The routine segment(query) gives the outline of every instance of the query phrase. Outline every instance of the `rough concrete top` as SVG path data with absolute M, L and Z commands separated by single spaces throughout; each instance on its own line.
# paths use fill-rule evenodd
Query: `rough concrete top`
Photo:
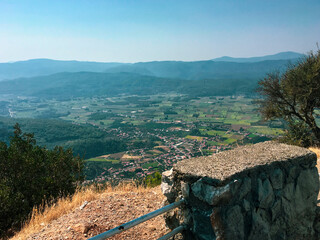
M 268 165 L 278 162 L 292 161 L 298 159 L 307 159 L 303 161 L 309 162 L 313 160 L 316 164 L 316 156 L 314 153 L 307 149 L 295 146 L 268 141 L 252 145 L 243 146 L 232 150 L 222 152 L 212 155 L 184 160 L 176 164 L 173 169 L 179 173 L 191 177 L 206 177 L 217 180 L 220 182 L 224 181 L 241 172 L 256 168 L 257 166 Z

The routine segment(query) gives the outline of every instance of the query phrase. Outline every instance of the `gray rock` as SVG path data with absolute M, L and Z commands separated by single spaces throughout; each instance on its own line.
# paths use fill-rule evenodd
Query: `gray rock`
M 270 227 L 270 234 L 272 239 L 282 240 L 286 240 L 289 239 L 286 234 L 286 224 L 283 219 L 284 218 L 278 217 L 280 218 L 276 218 L 274 222 L 273 221 Z
M 284 179 L 283 178 L 283 174 L 281 170 L 281 169 L 278 168 L 276 169 L 271 173 L 270 180 L 273 188 L 276 189 L 281 189 L 283 187 L 283 183 Z
M 293 201 L 294 191 L 294 183 L 289 183 L 284 187 L 283 192 L 283 197 L 286 198 L 287 201 Z
M 273 204 L 274 198 L 273 189 L 269 180 L 267 179 L 265 179 L 262 183 L 261 179 L 258 179 L 258 195 L 259 207 L 265 209 L 269 207 Z
M 170 203 L 175 201 L 175 200 L 177 196 L 177 190 L 173 187 L 174 183 L 173 178 L 174 180 L 173 169 L 166 171 L 162 173 L 162 177 L 161 188 L 162 193 L 165 195 Z
M 180 227 L 180 222 L 178 213 L 177 209 L 170 211 L 165 213 L 164 216 L 166 226 L 170 229 L 173 229 L 178 227 L 179 225 Z
M 231 197 L 230 189 L 230 185 L 229 184 L 225 186 L 221 187 L 216 187 L 208 185 L 204 183 L 200 180 L 192 184 L 191 188 L 194 195 L 199 199 L 209 204 L 214 206 L 223 201 L 228 201 Z
M 302 192 L 300 193 L 306 197 L 304 198 L 308 198 L 312 196 L 317 197 L 317 194 L 319 190 L 319 176 L 317 168 L 313 168 L 311 169 L 305 170 L 301 171 L 301 172 L 297 180 L 297 186 L 299 186 Z
M 244 221 L 240 206 L 236 205 L 228 209 L 226 213 L 225 222 L 226 224 L 225 239 L 235 239 L 240 240 L 244 239 Z
M 184 160 L 179 162 L 174 166 L 174 170 L 179 174 L 186 174 L 191 177 L 200 178 L 206 177 L 223 182 L 228 180 L 242 172 L 242 173 L 255 171 L 257 167 L 270 165 L 274 163 L 283 163 L 287 162 L 298 163 L 309 160 L 311 164 L 316 164 L 316 154 L 307 149 L 295 146 L 273 142 L 269 141 L 270 142 L 264 142 L 252 145 L 243 146 L 232 150 L 222 152 L 208 156 L 206 156 Z
M 318 233 L 318 234 L 320 238 L 320 207 L 318 206 L 317 205 L 316 212 L 316 217 L 314 223 L 314 228 L 317 233 Z
M 251 210 L 250 202 L 245 199 L 243 199 L 243 209 L 248 212 L 249 211 Z
M 207 212 L 194 209 L 193 212 L 193 232 L 196 233 L 197 237 L 198 240 L 210 240 L 215 239 L 215 234 L 212 227 L 210 217 L 212 212 Z
M 221 240 L 246 239 L 250 240 L 289 239 L 307 239 L 314 240 L 317 233 L 320 237 L 320 213 L 316 214 L 316 202 L 319 186 L 319 176 L 315 167 L 316 159 L 315 154 L 306 149 L 273 142 L 267 142 L 238 148 L 230 151 L 226 151 L 212 156 L 201 157 L 178 162 L 174 167 L 174 171 L 168 171 L 163 174 L 162 190 L 170 203 L 183 196 L 187 200 L 186 204 L 172 212 L 167 214 L 167 224 L 173 228 L 183 223 L 188 225 L 184 238 L 188 232 L 191 237 L 187 239 L 208 239 Z
M 295 221 L 295 216 L 294 211 L 295 207 L 293 203 L 293 199 L 292 198 L 292 202 L 283 197 L 281 200 L 282 206 L 282 216 L 285 221 L 289 224 Z
M 287 180 L 287 184 L 288 183 L 294 182 L 298 175 L 301 170 L 299 166 L 298 168 L 296 165 L 294 165 L 288 169 L 287 170 L 288 174 L 287 172 L 288 176 L 286 180 Z
M 162 182 L 164 182 L 170 185 L 173 185 L 174 183 L 173 179 L 174 179 L 173 169 L 171 169 L 162 173 Z
M 275 201 L 272 207 L 271 208 L 271 215 L 272 219 L 271 219 L 273 223 L 280 215 L 281 213 L 281 199 L 280 199 L 276 201 Z
M 188 198 L 189 196 L 190 189 L 189 184 L 185 182 L 181 182 L 181 189 L 182 195 L 184 198 Z
M 252 214 L 252 227 L 249 235 L 248 240 L 271 240 L 270 232 L 270 228 L 268 224 L 265 220 L 265 214 L 264 210 L 260 209 L 256 210 L 258 211 L 253 211 Z
M 225 236 L 225 231 L 224 222 L 222 219 L 221 212 L 221 208 L 217 207 L 214 207 L 212 211 L 212 213 L 210 217 L 211 222 L 213 230 L 214 230 L 215 236 L 214 240 L 222 240 L 226 239 Z
M 238 195 L 239 199 L 241 199 L 245 197 L 251 190 L 251 178 L 250 178 L 247 177 L 242 180 L 242 184 L 239 191 Z

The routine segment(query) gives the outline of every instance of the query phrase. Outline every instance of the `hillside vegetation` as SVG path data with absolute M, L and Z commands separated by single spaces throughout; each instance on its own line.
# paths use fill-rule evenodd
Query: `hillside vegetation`
M 0 63 L 0 80 L 13 79 L 23 77 L 31 77 L 43 75 L 48 75 L 57 73 L 62 72 L 76 72 L 83 71 L 102 72 L 107 70 L 108 68 L 117 66 L 122 63 L 110 63 L 92 62 L 70 61 L 63 61 L 47 59 L 32 59 L 32 60 L 13 62 L 15 63 Z
M 74 156 L 80 155 L 82 157 L 90 158 L 99 155 L 124 151 L 127 149 L 127 144 L 119 139 L 111 138 L 108 133 L 91 125 L 81 125 L 73 124 L 69 122 L 57 119 L 16 119 L 0 117 L 0 140 L 9 143 L 10 137 L 13 133 L 13 129 L 12 126 L 17 122 L 19 122 L 21 129 L 25 132 L 33 133 L 39 145 L 52 149 L 57 145 L 66 148 L 72 148 Z
M 37 146 L 33 134 L 23 133 L 18 124 L 16 124 L 14 134 L 11 138 L 9 146 L 5 142 L 0 142 L 0 231 L 0 237 L 5 236 L 8 229 L 19 229 L 23 221 L 27 219 L 34 206 L 38 206 L 45 201 L 53 201 L 59 197 L 66 196 L 75 192 L 78 183 L 83 180 L 83 161 L 78 157 L 74 157 L 70 149 L 65 150 L 58 146 L 51 150 L 49 150 L 43 147 Z
M 76 97 L 89 97 L 105 95 L 114 96 L 125 94 L 129 95 L 132 94 L 142 95 L 146 93 L 151 94 L 174 92 L 196 96 L 228 95 L 239 94 L 251 94 L 257 83 L 265 74 L 276 70 L 281 72 L 284 71 L 290 62 L 296 62 L 297 58 L 287 59 L 274 58 L 278 60 L 271 60 L 248 62 L 200 61 L 191 62 L 173 61 L 146 62 L 130 64 L 102 63 L 93 63 L 69 61 L 37 60 L 32 60 L 23 62 L 0 64 L 0 71 L 3 75 L 0 79 L 11 78 L 16 75 L 15 80 L 0 81 L 0 94 L 9 94 L 45 98 L 68 99 Z
M 162 77 L 192 79 L 196 80 L 204 78 L 209 78 L 228 74 L 236 77 L 240 74 L 260 75 L 259 71 L 262 72 L 273 70 L 269 68 L 281 68 L 283 64 L 286 64 L 288 60 L 297 61 L 295 60 L 304 56 L 302 54 L 291 52 L 283 52 L 277 54 L 259 57 L 245 58 L 238 58 L 224 57 L 206 61 L 185 62 L 179 61 L 166 61 L 144 62 L 130 64 L 128 63 L 113 63 L 77 61 L 63 61 L 47 59 L 35 59 L 10 63 L 0 63 L 0 80 L 13 79 L 23 77 L 31 77 L 54 74 L 64 72 L 78 72 L 82 71 L 95 72 L 111 72 L 118 73 L 123 72 L 138 73 L 143 75 Z M 251 64 L 264 61 L 269 61 L 262 64 Z M 221 61 L 225 63 L 217 63 Z M 239 63 L 246 63 L 244 64 L 237 64 Z
M 188 80 L 165 78 L 128 73 L 103 73 L 81 72 L 79 73 L 60 73 L 54 75 L 6 81 L 0 82 L 0 94 L 5 94 L 35 97 L 47 99 L 56 99 L 63 100 L 81 97 L 94 97 L 106 95 L 110 96 L 127 95 L 144 95 L 147 93 L 151 95 L 174 92 L 194 96 L 231 95 L 236 94 L 248 94 L 252 95 L 252 91 L 256 86 L 259 77 L 254 78 L 246 76 L 241 77 L 240 75 L 236 78 L 228 78 L 224 77 L 206 78 L 202 80 Z

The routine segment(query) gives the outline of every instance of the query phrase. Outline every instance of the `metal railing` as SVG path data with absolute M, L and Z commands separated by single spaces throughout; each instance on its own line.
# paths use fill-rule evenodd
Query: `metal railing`
M 148 220 L 153 218 L 159 215 L 169 211 L 182 205 L 185 201 L 185 199 L 182 199 L 178 201 L 173 203 L 154 211 L 135 219 L 110 230 L 93 237 L 87 240 L 101 240 L 106 239 L 120 233 L 129 229 Z M 185 228 L 184 224 L 174 229 L 169 233 L 165 235 L 158 239 L 159 240 L 164 240 L 168 239 L 178 233 L 183 231 Z

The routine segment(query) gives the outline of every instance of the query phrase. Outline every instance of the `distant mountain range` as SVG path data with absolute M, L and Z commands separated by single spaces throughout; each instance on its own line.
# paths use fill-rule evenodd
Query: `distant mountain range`
M 259 57 L 239 58 L 236 58 L 225 56 L 218 58 L 212 59 L 212 61 L 219 62 L 235 62 L 242 63 L 246 62 L 248 63 L 271 60 L 288 60 L 300 58 L 304 57 L 306 55 L 302 54 L 288 51 L 289 52 L 283 52 L 272 55 L 268 55 Z
M 169 78 L 161 78 L 153 76 L 149 76 L 132 73 L 105 73 L 83 72 L 75 73 L 59 73 L 51 75 L 28 78 L 23 78 L 0 82 L 0 94 L 6 94 L 18 96 L 30 96 L 51 99 L 69 99 L 77 97 L 115 96 L 124 94 L 129 95 L 148 95 L 173 92 L 185 94 L 195 97 L 200 96 L 246 94 L 250 94 L 255 87 L 257 80 L 244 78 L 245 79 L 227 79 L 189 80 Z
M 33 96 L 43 98 L 68 99 L 74 97 L 89 97 L 105 95 L 134 94 L 141 95 L 174 92 L 196 96 L 228 95 L 241 94 L 252 94 L 257 85 L 258 81 L 272 71 L 284 71 L 290 62 L 295 62 L 302 54 L 287 52 L 268 56 L 244 59 L 225 57 L 213 60 L 189 62 L 177 61 L 166 61 L 144 62 L 130 64 L 126 63 L 109 63 L 66 61 L 61 61 L 45 59 L 40 59 L 11 63 L 0 63 L 0 94 L 11 94 L 21 96 Z
M 254 79 L 263 77 L 267 73 L 276 70 L 283 70 L 288 66 L 289 60 L 273 60 L 269 61 L 265 61 L 249 63 L 226 62 L 204 61 L 187 62 L 177 61 L 144 62 L 127 65 L 122 65 L 107 69 L 106 72 L 119 73 L 119 72 L 136 73 L 143 75 L 145 75 L 166 78 L 176 78 L 188 80 L 218 79 L 232 79 L 247 78 Z
M 12 79 L 24 77 L 32 77 L 37 76 L 48 75 L 57 73 L 62 72 L 77 72 L 84 71 L 101 72 L 105 71 L 109 68 L 121 65 L 121 63 L 108 63 L 96 62 L 74 61 L 65 61 L 46 59 L 33 59 L 31 60 L 14 62 L 12 63 L 0 63 L 0 80 Z
M 242 58 L 222 57 L 207 61 L 184 62 L 182 61 L 166 61 L 144 62 L 131 64 L 125 63 L 111 63 L 93 62 L 71 61 L 64 61 L 45 59 L 37 59 L 8 63 L 0 63 L 0 81 L 24 77 L 31 77 L 54 74 L 61 72 L 79 72 L 83 71 L 94 72 L 108 72 L 115 73 L 124 72 L 137 73 L 143 75 L 187 79 L 191 80 L 211 78 L 218 78 L 260 77 L 268 71 L 276 69 L 280 69 L 286 66 L 289 60 L 294 61 L 299 58 L 304 56 L 303 54 L 291 52 L 284 52 L 272 55 L 260 57 L 246 58 Z

